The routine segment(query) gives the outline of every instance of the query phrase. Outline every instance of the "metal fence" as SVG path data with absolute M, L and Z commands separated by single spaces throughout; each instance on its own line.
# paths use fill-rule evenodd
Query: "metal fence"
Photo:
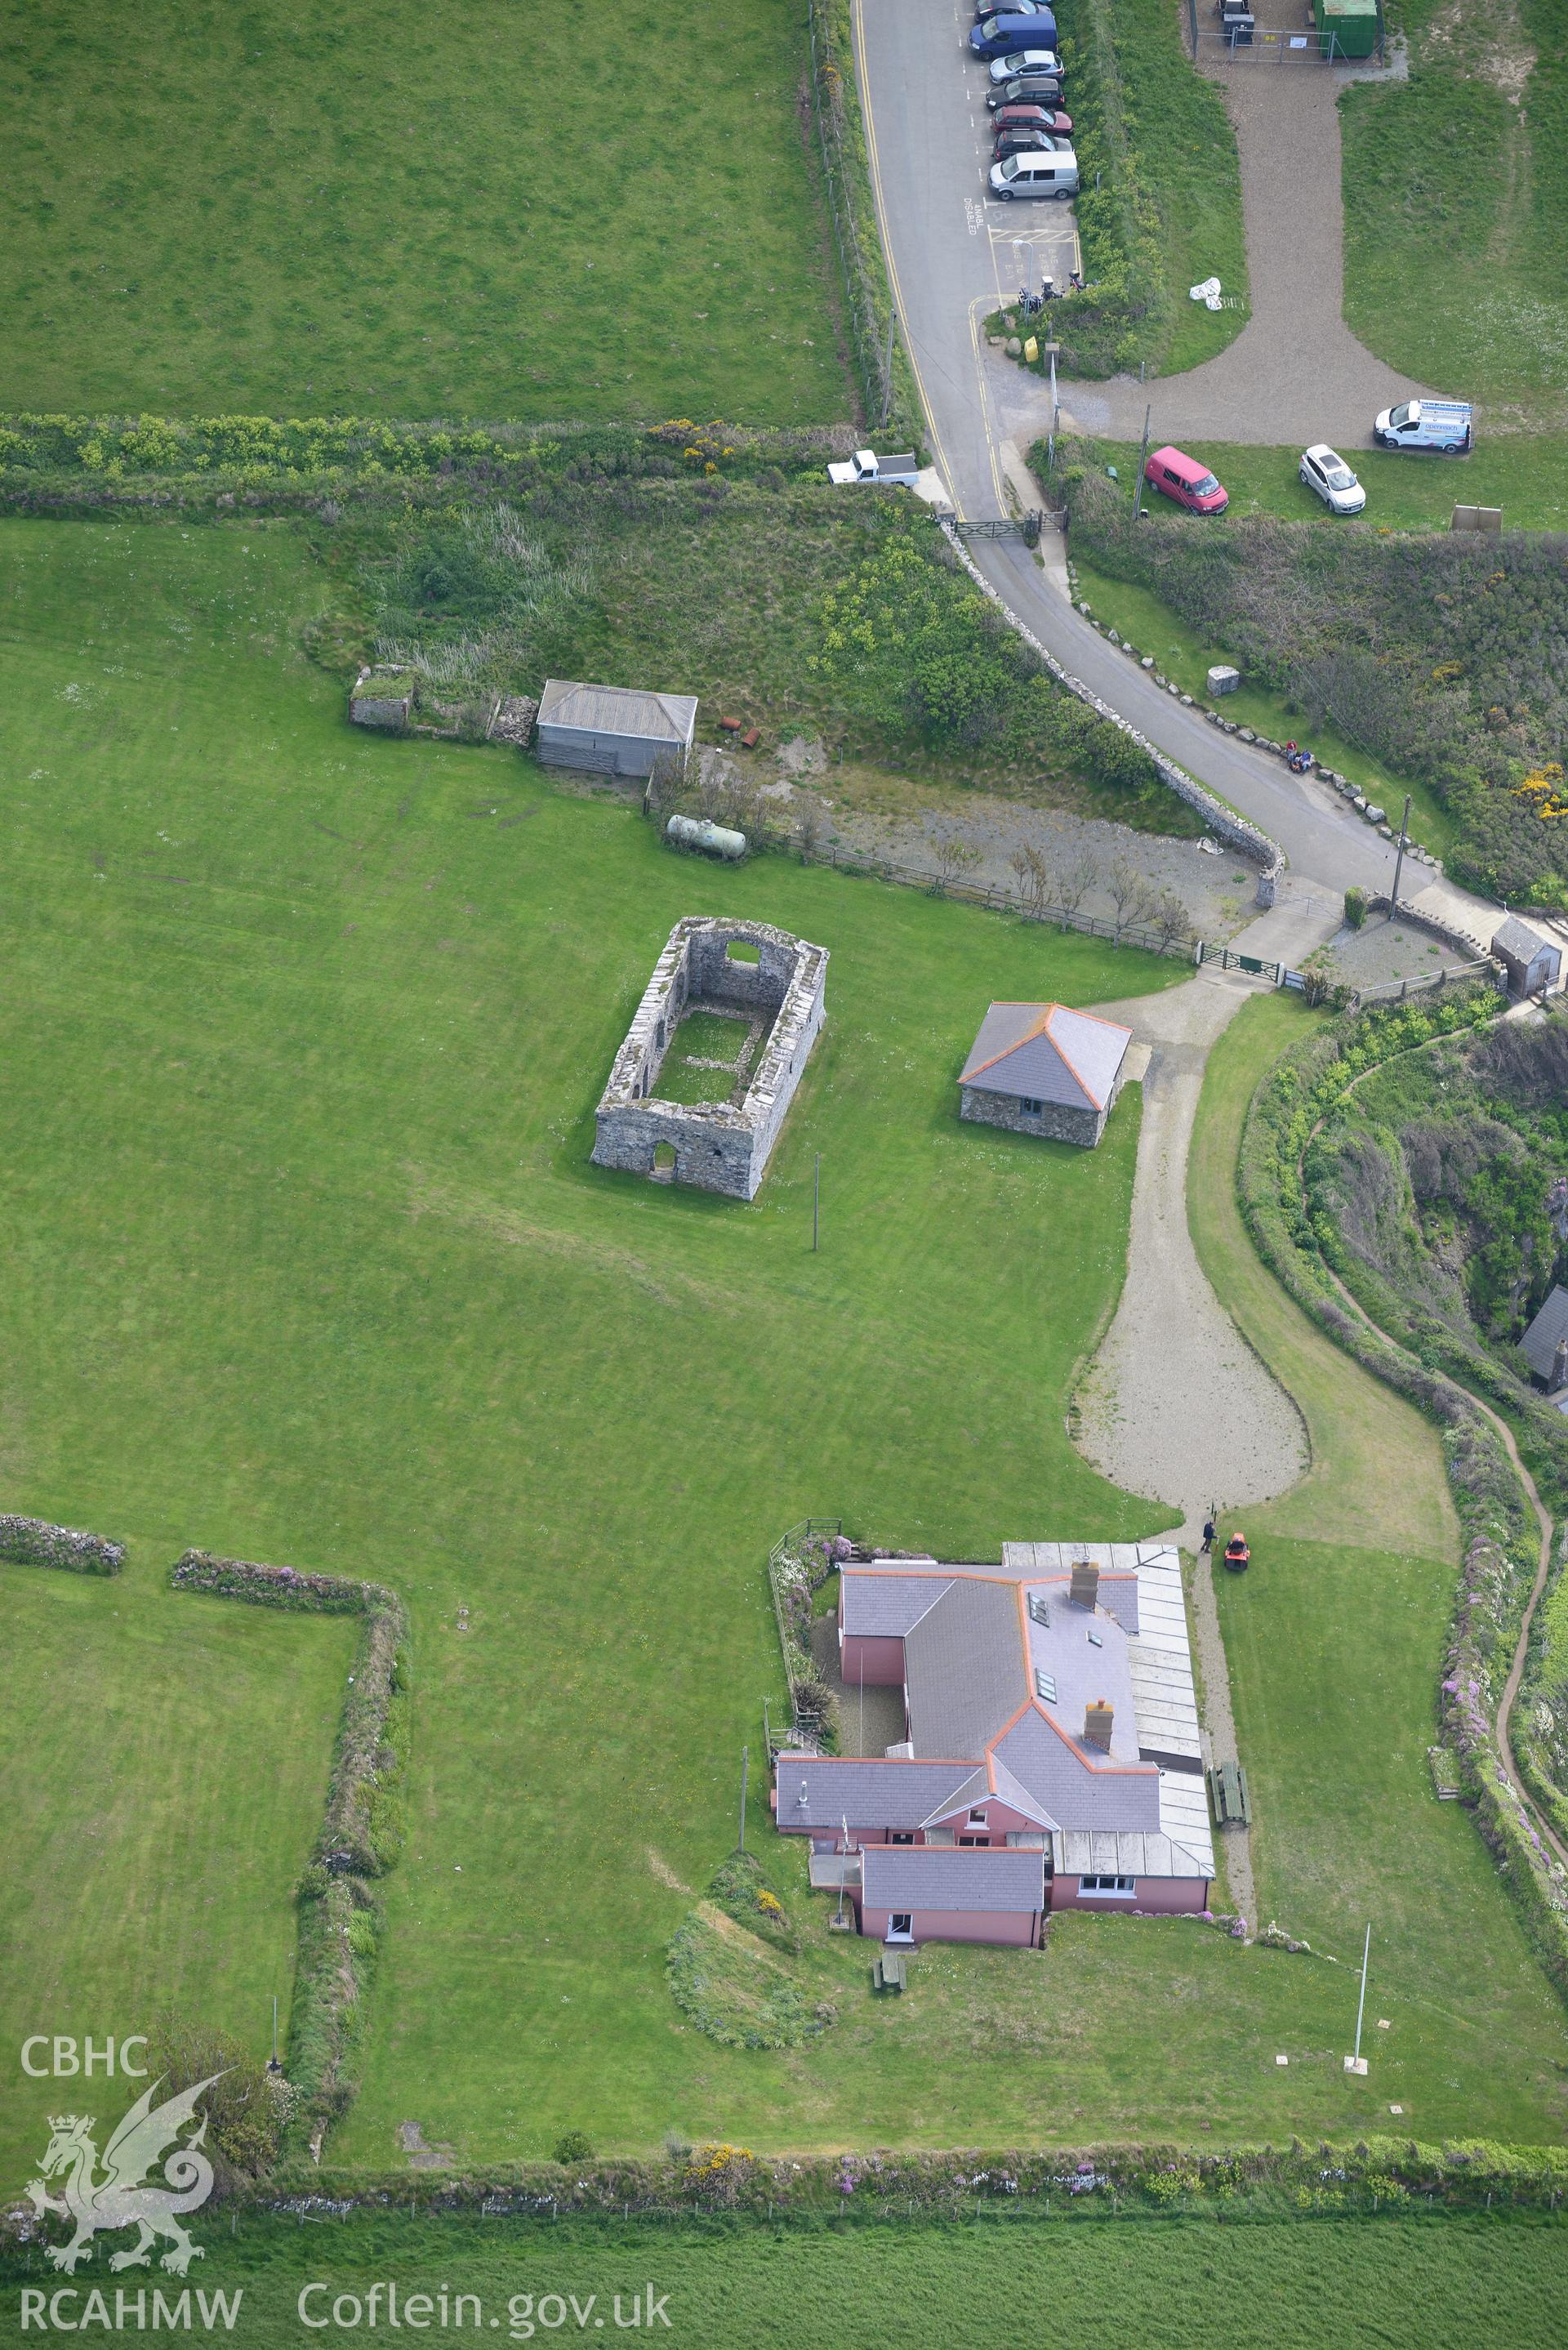
M 891 860 L 861 856 L 831 843 L 805 860 L 854 875 L 921 889 L 929 895 L 987 908 L 1032 921 L 1188 961 L 1192 959 L 1195 935 L 1191 926 L 1154 927 L 1134 920 L 1121 921 L 1085 914 L 1075 908 L 1040 903 L 1007 889 L 937 875 Z M 784 854 L 802 854 L 795 836 L 752 827 L 747 833 L 753 846 Z
M 1255 23 L 1245 30 L 1219 22 L 1212 26 L 1199 25 L 1199 0 L 1188 0 L 1187 12 L 1191 54 L 1194 60 L 1261 65 L 1382 63 L 1385 57 L 1385 26 L 1381 0 L 1377 7 L 1376 30 L 1370 60 L 1348 57 L 1334 29 L 1321 32 L 1307 13 L 1297 24 L 1268 29 Z
M 1446 986 L 1487 976 L 1501 987 L 1500 967 L 1489 957 L 1459 965 L 1442 968 L 1436 972 L 1410 978 L 1369 983 L 1352 992 L 1348 1007 L 1355 1011 L 1374 1003 L 1402 1001 L 1408 997 L 1443 990 Z

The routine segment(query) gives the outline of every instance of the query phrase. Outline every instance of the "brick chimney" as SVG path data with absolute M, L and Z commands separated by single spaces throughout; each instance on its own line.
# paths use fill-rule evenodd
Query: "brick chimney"
M 1069 1597 L 1072 1603 L 1093 1610 L 1097 1603 L 1097 1592 L 1100 1569 L 1092 1562 L 1075 1562 L 1071 1568 Z
M 1090 1702 L 1085 1708 L 1084 1738 L 1085 1743 L 1108 1752 L 1110 1748 L 1114 1714 L 1113 1705 L 1104 1698 Z
M 1558 1341 L 1555 1351 L 1548 1386 L 1548 1393 L 1554 1394 L 1568 1384 L 1568 1336 Z

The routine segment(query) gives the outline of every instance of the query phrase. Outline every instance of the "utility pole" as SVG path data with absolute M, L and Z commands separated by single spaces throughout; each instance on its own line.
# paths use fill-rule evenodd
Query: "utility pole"
M 816 1153 L 814 1159 L 814 1191 L 813 1253 L 818 1253 L 819 1234 L 820 1163 L 820 1153 Z
M 275 1994 L 272 1997 L 272 2051 L 267 2071 L 275 2074 L 281 2071 L 278 2056 L 278 2000 Z
M 1134 515 L 1135 521 L 1141 516 L 1141 504 L 1145 481 L 1145 468 L 1147 461 L 1150 433 L 1151 405 L 1146 405 L 1146 419 L 1138 466 Z
M 743 1853 L 745 1849 L 747 1785 L 749 1764 L 749 1746 L 743 1744 L 741 1783 L 739 1850 Z
M 1397 851 L 1396 870 L 1390 901 L 1388 920 L 1391 923 L 1397 915 L 1398 893 L 1404 857 L 1406 852 L 1408 819 L 1412 803 L 1412 795 L 1406 794 Z
M 884 374 L 884 396 L 882 425 L 886 429 L 890 412 L 892 394 L 892 369 L 896 313 L 890 304 L 887 338 Z
M 1345 2071 L 1364 2075 L 1367 2069 L 1366 2063 L 1360 2054 L 1365 2006 L 1365 2000 L 1369 1958 L 1371 1927 L 1369 1922 L 1366 1928 L 1360 1985 L 1355 2053 L 1345 2060 Z

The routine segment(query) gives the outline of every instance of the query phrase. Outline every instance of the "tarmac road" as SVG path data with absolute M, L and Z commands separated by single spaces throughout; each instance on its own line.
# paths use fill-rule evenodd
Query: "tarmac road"
M 1009 513 L 1004 484 L 1011 473 L 1024 504 L 1037 496 L 990 391 L 979 321 L 1023 283 L 1013 240 L 1044 238 L 1045 252 L 1065 256 L 1075 237 L 1070 207 L 1051 203 L 1003 205 L 984 201 L 985 68 L 967 52 L 971 0 L 855 0 L 856 45 L 873 182 L 901 328 L 926 407 L 932 451 L 960 516 L 972 519 Z M 1096 632 L 1018 539 L 969 542 L 977 567 L 1061 663 L 1160 748 L 1269 833 L 1283 848 L 1297 880 L 1335 895 L 1350 885 L 1386 891 L 1392 882 L 1395 851 L 1324 785 L 1290 775 L 1277 761 L 1225 735 L 1154 685 L 1149 677 Z M 1418 868 L 1407 868 L 1401 897 L 1435 896 L 1476 931 L 1490 938 L 1492 910 Z

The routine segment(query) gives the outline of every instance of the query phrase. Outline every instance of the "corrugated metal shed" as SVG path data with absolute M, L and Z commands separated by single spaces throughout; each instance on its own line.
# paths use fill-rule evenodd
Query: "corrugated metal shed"
M 698 702 L 691 696 L 551 679 L 545 682 L 537 714 L 535 740 L 540 760 L 594 771 L 636 775 L 650 775 L 659 758 L 689 748 L 693 738 Z

